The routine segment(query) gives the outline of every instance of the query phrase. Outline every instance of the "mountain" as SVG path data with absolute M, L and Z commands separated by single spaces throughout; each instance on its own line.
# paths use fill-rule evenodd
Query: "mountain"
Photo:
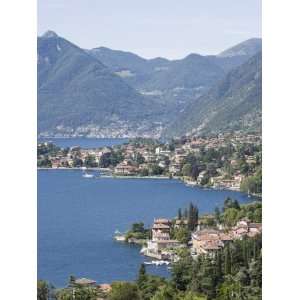
M 123 79 L 132 86 L 137 89 L 141 89 L 144 83 L 149 81 L 155 72 L 160 69 L 165 67 L 169 62 L 167 59 L 161 58 L 156 58 L 147 60 L 133 53 L 118 50 L 114 50 L 104 47 L 100 47 L 89 50 L 85 50 L 90 54 L 96 58 L 108 67 L 112 71 Z
M 238 67 L 230 71 L 226 76 L 210 89 L 207 93 L 195 100 L 180 114 L 175 122 L 164 131 L 163 136 L 180 136 L 186 134 L 217 133 L 236 130 L 251 131 L 261 131 L 261 99 L 262 95 L 261 82 L 262 77 L 261 58 L 261 52 L 260 52 Z
M 154 135 L 158 134 L 161 107 L 149 98 L 143 96 L 121 78 L 115 74 L 97 59 L 85 51 L 51 31 L 38 38 L 38 130 L 40 135 L 71 135 L 75 134 L 109 136 Z
M 261 50 L 261 39 L 252 39 L 244 42 L 225 51 L 218 55 L 205 56 L 197 54 L 191 54 L 182 59 L 170 60 L 163 58 L 145 59 L 133 53 L 100 47 L 89 50 L 82 49 L 50 30 L 38 39 L 38 131 L 40 136 L 81 136 L 120 137 L 145 136 L 159 137 L 164 128 L 168 128 L 163 132 L 171 134 L 191 130 L 199 125 L 195 113 L 191 108 L 196 107 L 200 109 L 198 102 L 203 102 L 205 107 L 213 106 L 215 97 L 209 94 L 216 88 L 216 83 L 221 81 L 248 61 L 251 55 Z M 176 119 L 181 119 L 181 115 L 187 117 L 188 110 L 191 109 L 192 126 L 185 124 L 177 130 Z M 215 107 L 221 111 L 224 107 Z M 224 106 L 228 103 L 224 99 Z
M 211 55 L 205 56 L 197 54 L 191 54 L 182 59 L 174 60 L 169 60 L 162 58 L 146 59 L 130 52 L 114 50 L 104 47 L 95 48 L 90 50 L 85 50 L 90 54 L 97 58 L 111 70 L 131 84 L 134 88 L 150 92 L 155 90 L 164 91 L 172 89 L 185 88 L 209 87 L 214 83 L 216 79 L 220 79 L 225 73 L 247 61 L 252 56 L 261 51 L 261 39 L 257 38 L 252 38 L 241 43 L 222 52 L 218 55 Z
M 247 56 L 249 57 L 254 55 L 260 51 L 261 51 L 262 47 L 262 40 L 259 38 L 253 38 L 247 40 L 232 47 L 222 52 L 217 56 L 222 58 L 227 57 L 243 56 Z
M 223 78 L 226 73 L 247 61 L 252 56 L 261 50 L 261 39 L 250 39 L 225 51 L 219 55 L 213 55 L 205 56 L 197 54 L 191 54 L 182 59 L 174 60 L 169 60 L 162 58 L 146 59 L 130 52 L 115 50 L 103 47 L 96 48 L 86 51 L 90 54 L 106 65 L 107 67 L 146 97 L 150 97 L 158 103 L 162 104 L 166 112 L 171 118 L 184 109 L 191 102 L 202 95 L 218 81 Z

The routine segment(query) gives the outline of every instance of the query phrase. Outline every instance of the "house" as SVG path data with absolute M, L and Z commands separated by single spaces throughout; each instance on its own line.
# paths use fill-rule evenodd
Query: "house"
M 262 224 L 260 223 L 252 223 L 247 219 L 242 219 L 232 228 L 231 232 L 235 239 L 242 239 L 244 236 L 253 237 L 262 233 Z
M 209 229 L 205 229 L 199 230 L 197 231 L 192 234 L 192 250 L 195 254 L 199 255 L 200 254 L 212 254 L 216 251 L 224 247 L 226 243 L 228 243 L 233 240 L 233 236 L 230 234 L 214 229 L 207 228 Z
M 98 287 L 100 291 L 106 294 L 108 294 L 111 290 L 112 289 L 110 284 L 102 283 L 104 284 L 99 284 Z
M 162 148 L 160 147 L 156 147 L 155 150 L 155 154 L 158 155 L 159 155 L 162 150 Z
M 76 285 L 84 286 L 85 287 L 90 286 L 94 286 L 96 285 L 96 281 L 90 279 L 84 278 L 78 278 L 80 279 L 76 279 L 75 282 Z
M 195 254 L 199 255 L 204 254 L 209 254 L 224 247 L 224 243 L 220 240 L 218 231 L 213 229 L 203 229 L 205 230 L 200 230 L 193 233 L 192 236 L 192 250 Z
M 178 164 L 182 163 L 187 156 L 187 154 L 177 154 L 174 156 L 174 160 L 176 164 Z
M 160 161 L 158 164 L 159 167 L 164 168 L 166 167 L 166 162 L 164 161 Z
M 155 219 L 154 222 L 152 229 L 152 240 L 154 241 L 165 240 L 169 240 L 170 238 L 170 228 L 171 222 L 167 219 Z
M 142 249 L 142 253 L 147 256 L 153 257 L 157 259 L 170 259 L 170 253 L 168 249 L 181 247 L 181 243 L 179 241 L 171 239 L 170 238 L 171 221 L 167 219 L 161 218 L 159 219 L 155 219 L 152 228 L 152 239 L 147 242 L 147 247 Z
M 118 175 L 135 175 L 137 172 L 137 168 L 135 166 L 129 165 L 129 164 L 125 162 L 120 162 L 114 169 L 114 173 Z
M 175 222 L 175 223 L 174 227 L 177 228 L 183 227 L 187 227 L 188 223 L 188 220 L 184 219 L 179 220 L 178 218 Z
M 204 177 L 207 172 L 206 170 L 202 171 L 201 171 L 198 176 L 197 179 L 198 182 L 202 182 L 201 181 Z
M 169 172 L 172 174 L 176 174 L 180 172 L 181 168 L 180 170 L 180 164 L 175 163 L 171 163 L 173 164 L 170 164 L 169 168 Z

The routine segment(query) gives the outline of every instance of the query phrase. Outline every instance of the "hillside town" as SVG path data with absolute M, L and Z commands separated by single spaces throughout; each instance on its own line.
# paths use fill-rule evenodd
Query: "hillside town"
M 261 136 L 252 134 L 247 135 L 239 134 L 221 134 L 216 136 L 204 137 L 183 138 L 164 143 L 157 140 L 145 139 L 134 139 L 124 144 L 111 147 L 84 149 L 78 146 L 62 149 L 49 142 L 39 143 L 37 149 L 37 163 L 39 168 L 50 168 L 54 169 L 77 168 L 100 169 L 112 176 L 119 177 L 154 177 L 179 178 L 189 185 L 193 186 L 197 185 L 215 188 L 237 190 L 255 194 L 261 194 Z

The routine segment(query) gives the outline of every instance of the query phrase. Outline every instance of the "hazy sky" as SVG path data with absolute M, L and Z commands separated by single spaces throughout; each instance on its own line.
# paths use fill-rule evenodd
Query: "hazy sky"
M 42 34 L 47 30 L 53 30 L 58 34 L 83 48 L 91 48 L 105 46 L 114 49 L 131 51 L 148 58 L 160 56 L 170 58 L 181 58 L 190 53 L 209 54 L 216 54 L 229 47 L 249 38 L 261 36 L 261 0 L 59 0 L 38 0 L 38 35 Z

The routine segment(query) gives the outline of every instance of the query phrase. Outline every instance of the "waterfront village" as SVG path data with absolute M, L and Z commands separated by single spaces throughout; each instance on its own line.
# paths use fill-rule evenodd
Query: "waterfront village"
M 87 299 L 136 300 L 140 299 L 159 300 L 169 299 L 212 300 L 242 299 L 261 300 L 261 263 L 262 205 L 261 201 L 240 205 L 237 200 L 226 198 L 222 209 L 217 207 L 212 215 L 199 213 L 197 206 L 192 203 L 186 208 L 179 208 L 177 215 L 170 220 L 163 217 L 155 218 L 150 228 L 145 228 L 144 222 L 134 223 L 126 233 L 115 232 L 114 238 L 119 242 L 133 243 L 141 246 L 140 254 L 148 258 L 141 266 L 136 280 L 131 282 L 121 281 L 99 284 L 93 279 L 70 277 L 68 285 L 64 288 L 54 290 L 46 281 L 38 281 L 38 294 L 54 294 L 53 299 Z M 181 138 L 165 142 L 149 139 L 134 139 L 120 145 L 87 149 L 76 146 L 68 148 L 61 148 L 50 142 L 39 143 L 37 149 L 37 160 L 38 168 L 55 169 L 82 169 L 83 176 L 89 178 L 113 177 L 120 178 L 175 178 L 184 181 L 186 185 L 238 190 L 261 197 L 262 188 L 261 171 L 261 137 L 253 134 L 243 135 L 235 133 L 206 137 Z M 147 273 L 146 264 L 157 266 L 164 264 L 170 271 L 170 278 L 164 278 Z
M 222 209 L 216 208 L 213 214 L 200 214 L 197 206 L 191 203 L 188 208 L 178 209 L 177 216 L 172 219 L 160 218 L 155 219 L 150 229 L 144 228 L 144 223 L 134 223 L 131 228 L 126 234 L 116 233 L 115 237 L 117 241 L 140 244 L 142 247 L 141 254 L 154 259 L 141 265 L 136 281 L 132 282 L 119 281 L 99 284 L 93 279 L 70 277 L 68 287 L 52 291 L 55 299 L 61 300 L 66 299 L 89 299 L 136 300 L 140 299 L 159 300 L 169 299 L 180 300 L 203 300 L 248 299 L 256 300 L 261 299 L 261 265 L 262 205 L 261 201 L 240 205 L 238 201 L 227 197 Z M 146 264 L 160 265 L 164 264 L 169 265 L 171 277 L 167 279 L 146 273 Z M 51 291 L 45 281 L 39 281 L 40 293 L 46 288 Z
M 145 229 L 143 223 L 137 223 L 133 224 L 131 229 L 126 234 L 116 233 L 115 240 L 120 241 L 144 245 L 140 253 L 144 255 L 161 261 L 152 261 L 153 264 L 169 264 L 170 261 L 176 261 L 179 259 L 178 250 L 183 249 L 189 249 L 191 256 L 206 255 L 214 256 L 215 252 L 223 248 L 227 244 L 236 240 L 241 240 L 245 237 L 252 238 L 262 234 L 261 213 L 261 202 L 256 202 L 249 204 L 240 206 L 238 202 L 228 197 L 224 202 L 223 215 L 217 207 L 214 214 L 203 215 L 199 216 L 198 208 L 191 203 L 188 209 L 187 208 L 182 212 L 180 208 L 177 216 L 173 219 L 160 218 L 154 219 L 151 229 Z
M 110 147 L 102 147 L 90 149 L 83 149 L 78 146 L 62 149 L 50 142 L 39 143 L 37 149 L 37 163 L 39 168 L 48 168 L 57 169 L 76 168 L 99 169 L 102 175 L 123 178 L 133 177 L 166 178 L 179 178 L 189 185 L 238 190 L 258 195 L 261 193 L 261 135 L 234 133 L 205 137 L 185 137 L 164 143 L 157 140 L 147 139 L 133 139 L 123 144 Z

